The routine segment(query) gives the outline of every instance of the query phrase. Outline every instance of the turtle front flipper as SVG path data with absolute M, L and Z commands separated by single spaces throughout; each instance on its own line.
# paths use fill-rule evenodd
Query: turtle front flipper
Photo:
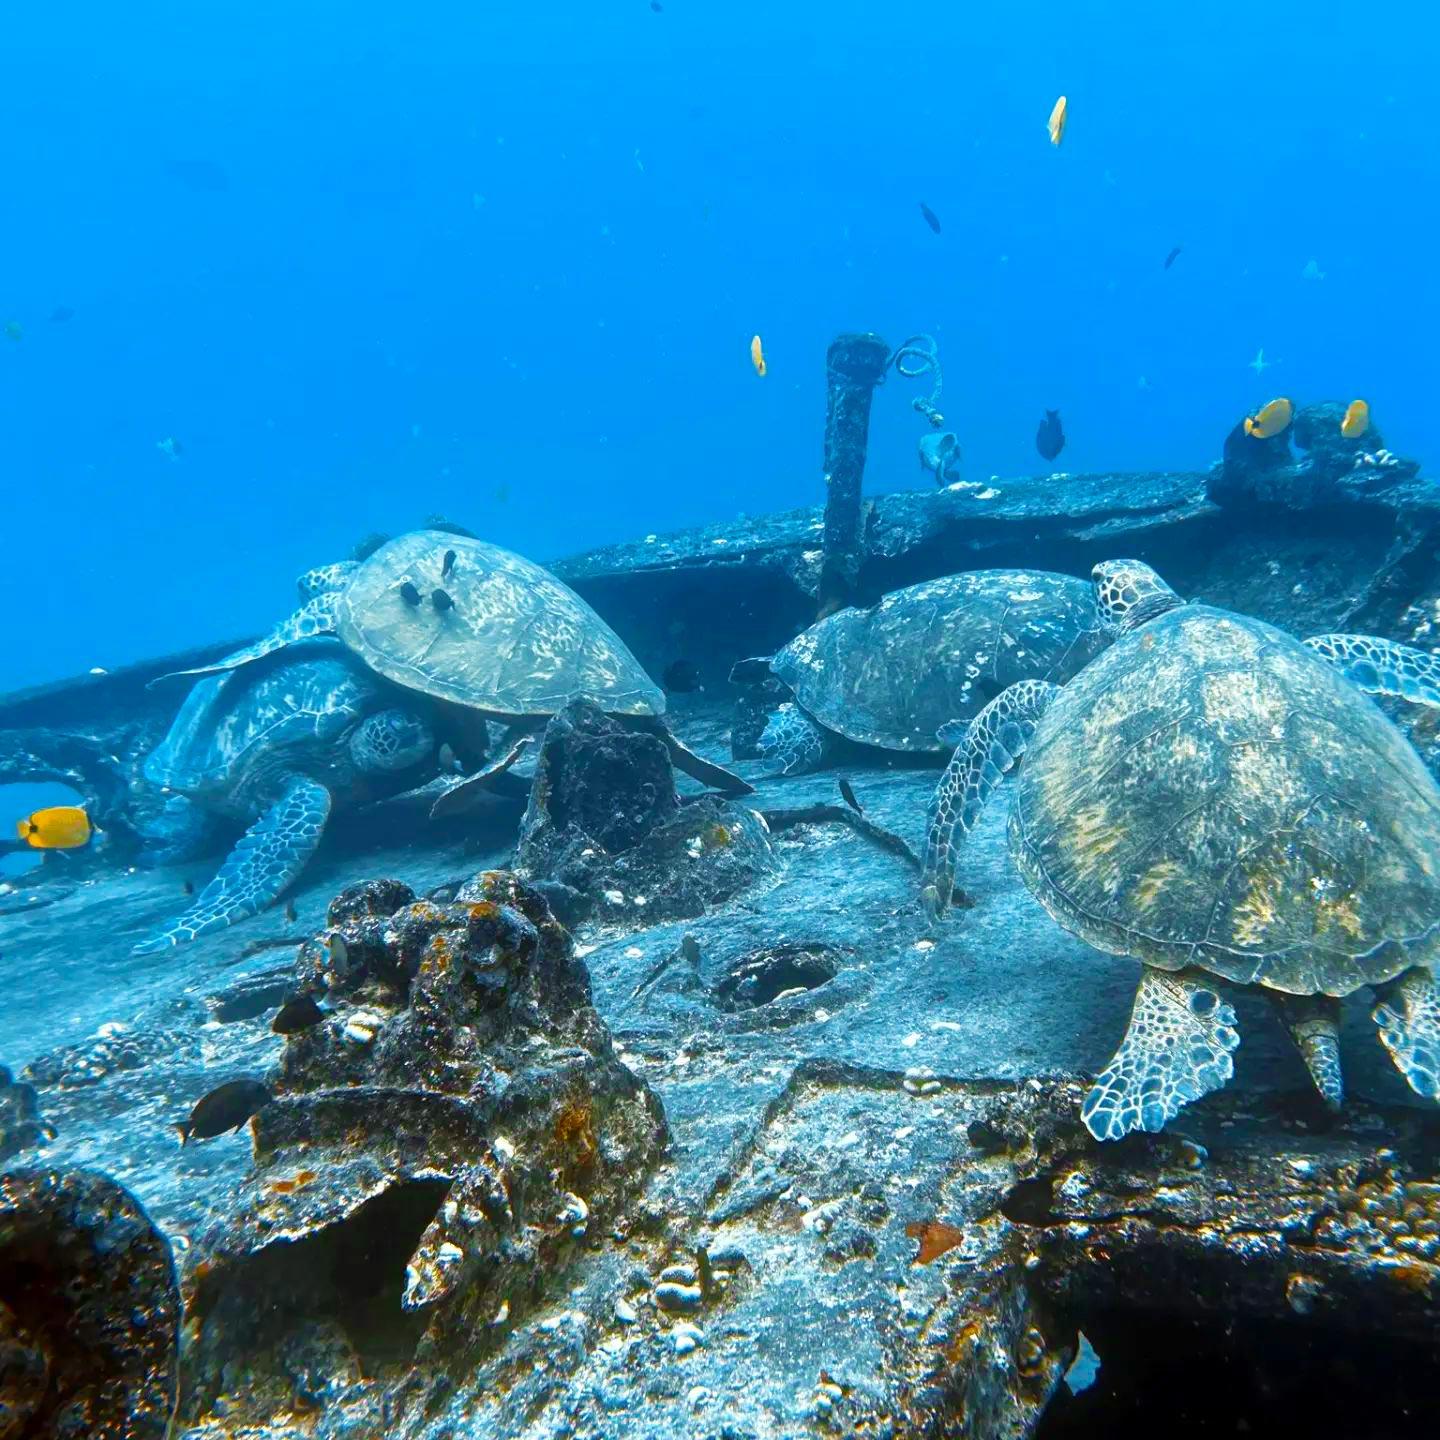
M 274 901 L 299 875 L 319 844 L 332 804 L 328 789 L 307 777 L 295 777 L 279 800 L 246 831 L 216 874 L 187 911 L 163 931 L 134 947 L 133 954 L 147 954 L 178 946 L 258 912 Z
M 1440 706 L 1440 657 L 1410 646 L 1367 635 L 1328 634 L 1307 638 L 1305 645 L 1332 664 L 1365 694 L 1398 698 L 1425 705 Z
M 1376 991 L 1380 1002 L 1372 1012 L 1383 1045 L 1413 1091 L 1427 1099 L 1440 1100 L 1440 984 L 1431 970 L 1417 966 Z
M 962 845 L 979 820 L 990 795 L 1026 749 L 1038 723 L 1060 687 L 1045 681 L 1025 680 L 1008 687 L 985 706 L 966 727 L 938 785 L 931 802 L 922 880 L 922 902 L 933 919 L 949 908 L 954 896 L 956 864 Z M 957 721 L 940 730 L 942 740 L 955 739 L 959 728 Z
M 1268 991 L 1278 1009 L 1324 1102 L 1331 1109 L 1337 1111 L 1342 1107 L 1344 1090 L 1340 1051 L 1340 1002 L 1333 997 L 1322 995 L 1297 995 L 1276 991 Z
M 335 633 L 337 593 L 329 592 L 315 595 L 265 637 L 208 665 L 167 673 L 149 682 L 148 689 L 174 678 L 203 676 L 235 669 L 292 644 L 319 636 Z
M 757 748 L 762 758 L 774 766 L 778 774 L 787 776 L 817 769 L 823 761 L 827 747 L 827 732 L 792 702 L 785 702 L 771 715 L 757 743 Z
M 359 562 L 352 560 L 337 562 L 309 569 L 297 578 L 297 586 L 303 602 L 326 593 L 337 593 L 346 586 L 359 567 Z
M 475 809 L 484 794 L 506 793 L 497 782 L 507 777 L 512 766 L 525 755 L 534 739 L 532 735 L 520 734 L 505 755 L 471 775 L 458 781 L 441 794 L 432 805 L 428 817 L 433 820 L 443 819 Z M 522 798 L 530 791 L 528 782 L 519 785 L 511 794 L 512 798 Z
M 1147 967 L 1142 973 L 1126 1035 L 1120 1047 L 1087 1095 L 1081 1110 L 1082 1121 L 1098 1140 L 1117 1140 L 1135 1129 L 1158 1132 L 1185 1104 L 1223 1086 L 1233 1075 L 1232 1051 L 1240 1044 L 1234 1008 L 1222 1000 L 1202 971 L 1166 972 Z
M 707 760 L 690 749 L 661 722 L 656 728 L 656 732 L 667 748 L 672 766 L 703 784 L 711 786 L 725 794 L 735 796 L 753 793 L 754 787 L 732 771 Z

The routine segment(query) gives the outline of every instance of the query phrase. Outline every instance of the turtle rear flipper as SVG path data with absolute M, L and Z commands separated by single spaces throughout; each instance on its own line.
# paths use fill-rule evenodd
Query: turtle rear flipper
M 1383 1045 L 1407 1082 L 1416 1093 L 1433 1100 L 1440 1100 L 1440 983 L 1429 969 L 1416 967 L 1378 991 L 1380 1002 L 1372 1013 Z
M 131 953 L 149 954 L 177 946 L 249 916 L 268 906 L 297 878 L 317 848 L 331 809 L 331 795 L 325 787 L 306 777 L 296 777 L 278 801 L 245 832 L 215 876 L 183 915 L 160 933 L 137 945 Z
M 792 702 L 783 703 L 770 717 L 759 739 L 758 748 L 762 758 L 774 765 L 778 774 L 785 775 L 799 774 L 818 768 L 824 759 L 829 742 L 828 733 Z
M 1305 645 L 1332 664 L 1365 694 L 1399 698 L 1418 704 L 1440 707 L 1440 657 L 1407 645 L 1368 635 L 1328 634 L 1307 638 Z
M 333 634 L 336 629 L 336 593 L 328 592 L 314 596 L 266 636 L 211 664 L 168 673 L 150 681 L 146 688 L 152 688 L 176 677 L 198 677 L 233 670 L 292 644 L 318 636 Z
M 1081 1119 L 1097 1140 L 1115 1140 L 1136 1129 L 1158 1132 L 1184 1105 L 1224 1085 L 1234 1073 L 1231 1053 L 1239 1044 L 1234 1007 L 1222 1001 L 1202 971 L 1168 972 L 1147 967 L 1142 973 L 1125 1039 L 1082 1103 Z
M 1270 996 L 1277 1007 L 1325 1104 L 1332 1110 L 1339 1111 L 1343 1102 L 1344 1090 L 1340 1051 L 1340 1002 L 1333 997 L 1322 995 L 1296 995 L 1278 991 L 1269 991 Z
M 1060 687 L 1045 681 L 1024 680 L 1009 687 L 988 704 L 971 721 L 950 760 L 932 799 L 922 880 L 922 903 L 933 918 L 938 918 L 952 902 L 955 889 L 955 870 L 960 848 L 980 818 L 990 795 L 1024 752 L 1042 716 Z M 941 728 L 940 737 L 948 739 L 956 733 L 956 721 Z

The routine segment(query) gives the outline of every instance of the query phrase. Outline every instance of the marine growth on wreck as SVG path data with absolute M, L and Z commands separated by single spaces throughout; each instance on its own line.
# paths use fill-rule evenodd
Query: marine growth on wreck
M 1011 14 L 604 4 L 533 14 L 445 4 L 411 17 L 365 2 L 340 15 L 215 12 L 148 34 L 145 18 L 26 16 L 8 67 L 25 129 L 4 327 L 12 629 L 0 669 L 0 1401 L 0 1435 L 35 1440 L 964 1437 L 1432 1435 L 1440 1421 L 1440 438 L 1425 389 L 1430 258 L 1414 225 L 1427 92 L 1414 65 L 1440 21 L 1380 16 L 1342 45 L 1286 0 L 1197 36 L 1184 15 Z

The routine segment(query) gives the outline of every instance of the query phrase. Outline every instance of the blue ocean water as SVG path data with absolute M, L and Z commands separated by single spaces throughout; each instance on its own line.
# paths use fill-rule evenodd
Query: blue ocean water
M 540 560 L 610 540 L 819 499 L 824 346 L 841 329 L 937 336 L 966 476 L 1043 471 L 1034 432 L 1046 406 L 1065 417 L 1064 469 L 1204 467 L 1239 414 L 1279 392 L 1306 399 L 1365 396 L 1393 446 L 1432 462 L 1440 453 L 1429 342 L 1437 327 L 1433 226 L 1437 191 L 1428 76 L 1440 26 L 1432 7 L 1268 4 L 1034 3 L 1022 7 L 844 0 L 595 0 L 546 3 L 140 3 L 20 6 L 6 18 L 0 317 L 0 422 L 11 623 L 0 657 L 0 689 L 260 629 L 288 606 L 297 570 L 345 554 L 366 531 L 406 529 L 436 511 Z M 914 460 L 919 422 L 896 383 L 877 402 L 867 486 L 876 491 L 930 484 Z M 1058 93 L 1070 97 L 1069 130 L 1056 150 L 1044 122 Z M 758 381 L 747 356 L 752 333 L 763 335 L 770 374 Z

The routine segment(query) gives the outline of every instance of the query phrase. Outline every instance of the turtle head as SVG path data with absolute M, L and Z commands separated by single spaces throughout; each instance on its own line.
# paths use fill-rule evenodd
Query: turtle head
M 1127 559 L 1103 562 L 1093 567 L 1092 576 L 1098 605 L 1103 622 L 1117 634 L 1124 634 L 1183 604 L 1183 600 L 1165 583 L 1151 567 L 1140 561 Z
M 350 740 L 351 757 L 363 773 L 399 773 L 419 764 L 435 751 L 435 738 L 429 727 L 417 716 L 402 709 L 390 708 L 369 716 L 356 730 Z

